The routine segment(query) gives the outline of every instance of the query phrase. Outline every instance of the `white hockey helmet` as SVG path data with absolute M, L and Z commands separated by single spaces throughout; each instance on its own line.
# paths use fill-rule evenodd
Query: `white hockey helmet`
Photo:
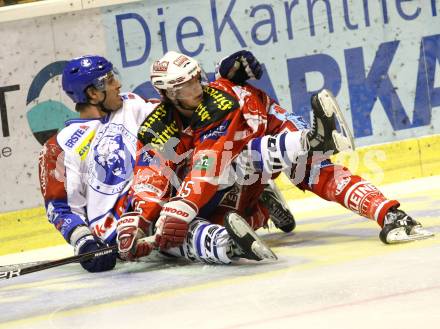
M 197 75 L 202 74 L 202 69 L 196 60 L 190 57 L 174 51 L 168 51 L 163 57 L 152 64 L 150 72 L 151 74 L 151 81 L 154 87 L 160 90 L 166 90 L 173 89 L 197 76 Z

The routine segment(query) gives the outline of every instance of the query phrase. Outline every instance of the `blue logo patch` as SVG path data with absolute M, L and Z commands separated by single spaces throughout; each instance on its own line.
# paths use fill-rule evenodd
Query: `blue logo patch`
M 131 177 L 133 172 L 136 141 L 136 137 L 131 134 L 124 126 L 117 124 L 111 124 L 102 131 L 97 134 L 96 139 L 96 143 L 93 149 L 94 158 L 90 160 L 88 171 L 89 171 L 89 178 L 88 182 L 93 189 L 98 192 L 109 195 L 115 194 L 121 192 L 125 187 Z
M 206 140 L 207 139 L 211 139 L 215 140 L 222 136 L 226 134 L 228 126 L 229 126 L 230 122 L 229 120 L 225 120 L 217 127 L 209 130 L 204 133 L 205 134 L 201 135 L 200 140 L 202 142 Z

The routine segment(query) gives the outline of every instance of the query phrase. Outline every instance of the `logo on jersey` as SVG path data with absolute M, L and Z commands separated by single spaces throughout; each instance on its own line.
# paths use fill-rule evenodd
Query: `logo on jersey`
M 195 169 L 200 170 L 206 170 L 210 169 L 214 162 L 214 159 L 209 157 L 209 156 L 204 154 L 197 157 L 199 158 L 196 161 L 195 159 L 194 167 Z
M 197 107 L 194 111 L 194 113 L 191 124 L 191 127 L 196 130 L 202 127 L 206 127 L 210 124 L 214 122 L 218 121 L 225 117 L 232 111 L 239 108 L 239 102 L 231 95 L 226 92 L 210 87 L 203 86 L 203 90 L 204 94 L 203 96 L 203 100 Z
M 80 156 L 81 160 L 84 160 L 86 157 L 90 149 L 91 143 L 95 135 L 95 131 L 92 131 L 89 135 L 85 137 L 85 138 L 82 142 L 76 149 L 76 153 Z
M 161 150 L 168 150 L 172 150 L 174 146 L 178 145 L 178 139 L 174 136 L 178 136 L 179 130 L 176 122 L 174 121 L 169 124 L 163 125 L 165 126 L 161 128 L 163 129 L 157 133 L 151 140 L 150 146 L 151 145 L 154 149 Z M 171 139 L 171 144 L 168 143 Z M 167 144 L 169 145 L 165 146 Z
M 136 151 L 136 137 L 129 132 L 123 125 L 117 124 L 110 124 L 96 134 L 93 150 L 94 157 L 90 159 L 88 168 L 89 178 L 88 182 L 93 189 L 98 192 L 109 195 L 116 194 L 123 190 L 132 175 L 135 160 L 134 155 Z
M 78 141 L 86 132 L 89 128 L 88 126 L 80 126 L 71 136 L 66 142 L 65 145 L 66 146 L 70 148 L 72 148 Z
M 226 134 L 228 126 L 229 126 L 230 122 L 229 120 L 224 120 L 219 126 L 214 128 L 207 131 L 201 135 L 200 140 L 202 142 L 208 139 L 212 139 L 215 140 L 222 136 Z
M 212 103 L 216 106 L 218 110 L 223 111 L 228 111 L 232 109 L 236 106 L 235 101 L 232 97 L 232 96 L 226 93 L 211 87 L 204 87 L 204 91 L 210 96 Z

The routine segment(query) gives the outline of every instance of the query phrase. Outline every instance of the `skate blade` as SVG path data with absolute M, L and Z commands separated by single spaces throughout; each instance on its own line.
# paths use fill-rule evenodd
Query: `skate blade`
M 334 114 L 338 123 L 340 130 L 339 132 L 333 132 L 333 138 L 336 145 L 339 151 L 349 150 L 353 151 L 355 148 L 354 139 L 350 129 L 343 115 L 335 98 L 331 92 L 327 89 L 323 89 L 322 91 L 318 93 L 318 99 L 327 117 L 329 117 Z M 339 136 L 335 137 L 336 133 Z
M 353 151 L 355 146 L 353 140 L 350 140 L 350 138 L 336 131 L 333 131 L 332 134 L 333 140 L 336 147 L 339 152 L 347 150 Z
M 242 217 L 235 213 L 232 212 L 227 215 L 227 220 L 230 227 L 238 237 L 243 237 L 248 234 L 255 240 L 252 244 L 251 248 L 254 253 L 255 254 L 262 259 L 266 259 L 277 260 L 278 258 L 276 255 L 263 241 L 253 230 L 249 225 Z
M 412 230 L 415 232 L 411 234 L 410 235 L 406 234 L 405 230 L 400 230 L 398 231 L 394 234 L 389 235 L 387 238 L 387 242 L 390 244 L 394 244 L 410 242 L 414 241 L 427 239 L 432 237 L 436 235 L 434 233 L 422 228 L 416 228 Z
M 254 253 L 259 257 L 262 259 L 265 259 L 278 260 L 278 258 L 274 252 L 268 247 L 263 243 L 263 244 L 258 241 L 254 241 L 251 247 L 251 248 Z

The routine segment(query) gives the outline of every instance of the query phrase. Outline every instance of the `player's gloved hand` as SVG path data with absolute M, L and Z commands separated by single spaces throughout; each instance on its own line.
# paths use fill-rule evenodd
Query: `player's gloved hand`
M 94 237 L 88 227 L 84 226 L 79 226 L 74 229 L 70 238 L 70 242 L 74 247 L 75 251 L 75 255 L 96 251 L 107 246 L 101 241 Z M 114 252 L 106 255 L 95 257 L 89 260 L 80 262 L 82 267 L 89 272 L 101 272 L 111 270 L 115 267 L 117 256 Z
M 151 222 L 146 220 L 136 212 L 130 212 L 122 215 L 117 224 L 117 242 L 119 255 L 121 259 L 130 261 L 136 258 L 143 257 L 149 255 L 154 248 L 154 246 L 150 243 L 139 240 L 147 235 L 146 234 L 150 231 Z
M 156 245 L 162 250 L 180 246 L 182 245 L 188 232 L 189 224 L 195 217 L 197 213 L 197 211 L 193 205 L 183 200 L 177 200 L 166 203 L 163 207 L 158 220 L 156 223 Z
M 250 51 L 244 50 L 236 52 L 227 57 L 223 58 L 216 66 L 216 78 L 222 77 L 227 79 L 237 84 L 241 84 L 245 83 L 249 79 L 260 79 L 263 73 L 262 67 L 260 63 Z

